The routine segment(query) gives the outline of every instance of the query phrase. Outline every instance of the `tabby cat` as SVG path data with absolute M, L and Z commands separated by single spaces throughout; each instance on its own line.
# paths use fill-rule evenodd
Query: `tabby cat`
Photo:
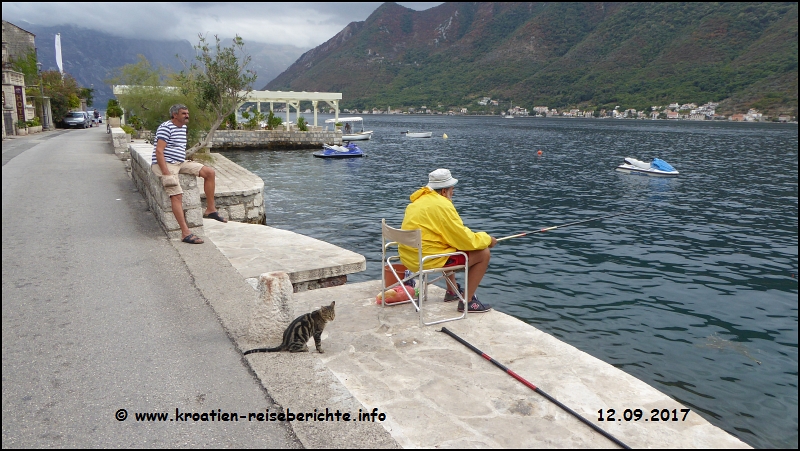
M 272 348 L 259 348 L 246 351 L 243 355 L 259 352 L 278 352 L 282 351 L 297 352 L 309 352 L 307 343 L 312 335 L 314 338 L 316 348 L 319 353 L 324 353 L 321 347 L 321 335 L 327 322 L 333 321 L 335 317 L 334 305 L 335 301 L 328 306 L 323 306 L 319 309 L 307 314 L 302 315 L 291 322 L 283 334 L 283 342 L 279 346 Z

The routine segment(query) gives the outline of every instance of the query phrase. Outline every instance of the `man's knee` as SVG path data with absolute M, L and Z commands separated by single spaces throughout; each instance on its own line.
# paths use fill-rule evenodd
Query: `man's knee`
M 469 260 L 470 266 L 483 262 L 487 262 L 490 260 L 491 252 L 489 248 L 473 251 L 469 252 Z
M 208 166 L 204 166 L 199 172 L 199 176 L 203 178 L 211 178 L 215 177 L 215 172 L 214 168 Z

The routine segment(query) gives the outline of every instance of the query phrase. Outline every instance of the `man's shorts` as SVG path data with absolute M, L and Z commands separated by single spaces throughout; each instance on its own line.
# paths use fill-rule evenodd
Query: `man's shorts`
M 189 174 L 197 177 L 204 166 L 200 163 L 192 161 L 185 161 L 181 163 L 166 163 L 169 171 L 171 175 L 184 174 Z M 170 197 L 184 193 L 183 192 L 179 182 L 176 186 L 169 187 L 165 187 L 165 190 L 169 197 Z M 151 170 L 160 178 L 162 176 L 162 172 L 158 164 L 151 164 Z
M 460 255 L 451 256 L 449 257 L 444 266 L 444 267 L 455 266 L 462 266 L 466 264 L 466 257 L 463 255 L 458 254 Z

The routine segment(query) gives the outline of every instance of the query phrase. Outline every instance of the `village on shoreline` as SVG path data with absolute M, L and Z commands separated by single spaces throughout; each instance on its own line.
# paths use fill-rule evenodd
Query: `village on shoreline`
M 438 105 L 436 109 L 432 109 L 424 105 L 418 108 L 399 108 L 393 109 L 389 107 L 385 110 L 380 108 L 364 109 L 341 109 L 343 114 L 390 114 L 413 115 L 444 115 L 453 116 L 457 115 L 515 117 L 542 117 L 612 119 L 670 120 L 717 121 L 748 122 L 766 122 L 797 123 L 797 118 L 787 114 L 782 114 L 772 117 L 763 114 L 756 109 L 749 109 L 747 113 L 739 113 L 727 116 L 715 113 L 719 103 L 709 102 L 699 106 L 694 103 L 683 104 L 673 103 L 666 106 L 652 106 L 649 111 L 638 111 L 634 109 L 623 109 L 616 105 L 614 109 L 584 110 L 574 108 L 567 110 L 560 110 L 543 106 L 533 107 L 532 111 L 520 106 L 513 106 L 498 114 L 482 112 L 470 112 L 468 108 L 451 109 L 444 111 L 442 105 Z M 484 97 L 477 102 L 481 106 L 499 106 L 500 101 Z M 276 108 L 275 112 L 284 111 Z M 311 109 L 304 112 L 310 113 Z

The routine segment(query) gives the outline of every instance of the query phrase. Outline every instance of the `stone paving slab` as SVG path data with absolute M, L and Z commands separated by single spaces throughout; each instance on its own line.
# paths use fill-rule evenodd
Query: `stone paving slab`
M 213 161 L 207 164 L 215 169 L 216 175 L 216 182 L 215 197 L 236 196 L 243 196 L 260 193 L 264 188 L 264 182 L 260 177 L 235 163 L 218 153 L 212 153 Z M 198 177 L 198 186 L 202 187 L 204 182 L 202 178 Z M 205 193 L 201 190 L 201 198 L 205 199 Z
M 558 400 L 633 448 L 751 448 L 743 442 L 713 425 L 692 410 L 684 421 L 653 422 L 651 409 L 682 409 L 686 407 L 638 379 L 523 322 L 500 312 L 468 315 L 468 319 L 420 328 L 416 312 L 410 304 L 382 308 L 374 303 L 380 280 L 297 293 L 293 297 L 294 310 L 299 315 L 336 300 L 336 319 L 326 326 L 323 336 L 324 355 L 314 352 L 298 357 L 312 359 L 333 373 L 359 403 L 368 409 L 377 408 L 388 417 L 382 424 L 403 448 L 441 447 L 446 448 L 617 448 L 615 444 L 439 330 L 444 326 Z M 430 291 L 430 313 L 434 318 L 455 314 L 456 304 L 442 302 L 444 289 Z M 283 357 L 266 354 L 247 356 L 255 364 L 265 367 L 278 363 Z M 597 422 L 598 410 L 617 410 L 618 422 Z M 640 421 L 622 421 L 623 410 L 640 408 L 644 413 Z
M 288 273 L 293 284 L 341 276 L 366 270 L 365 256 L 322 241 L 292 232 L 263 225 L 239 223 L 231 221 L 224 223 L 210 219 L 203 219 L 204 233 L 220 250 L 243 277 L 247 279 L 257 278 L 262 273 L 280 271 Z

